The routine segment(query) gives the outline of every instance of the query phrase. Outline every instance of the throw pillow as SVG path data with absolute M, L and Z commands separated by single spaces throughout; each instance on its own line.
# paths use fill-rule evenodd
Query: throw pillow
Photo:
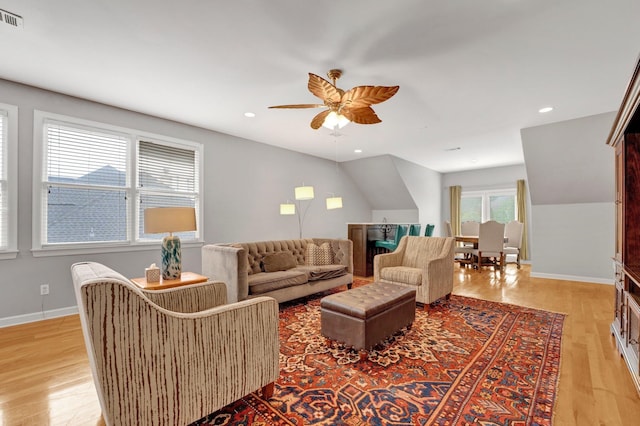
M 307 265 L 328 265 L 333 264 L 334 260 L 332 251 L 329 243 L 325 242 L 319 246 L 313 243 L 307 244 L 306 249 L 305 257 Z
M 297 263 L 292 253 L 288 252 L 279 252 L 277 253 L 265 255 L 261 263 L 262 268 L 261 269 L 265 272 L 271 272 L 282 271 L 290 269 L 296 267 Z

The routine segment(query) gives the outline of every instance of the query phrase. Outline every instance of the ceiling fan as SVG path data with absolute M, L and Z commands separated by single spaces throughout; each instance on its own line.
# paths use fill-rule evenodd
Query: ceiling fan
M 323 126 L 333 129 L 337 126 L 341 128 L 349 122 L 361 124 L 373 124 L 382 122 L 371 107 L 371 105 L 383 102 L 395 95 L 400 86 L 358 86 L 346 91 L 336 87 L 336 80 L 342 75 L 342 71 L 338 69 L 332 69 L 327 74 L 332 83 L 317 75 L 309 73 L 308 90 L 322 100 L 324 104 L 297 104 L 272 106 L 268 108 L 314 108 L 327 107 L 327 110 L 321 112 L 312 119 L 310 125 L 314 130 Z

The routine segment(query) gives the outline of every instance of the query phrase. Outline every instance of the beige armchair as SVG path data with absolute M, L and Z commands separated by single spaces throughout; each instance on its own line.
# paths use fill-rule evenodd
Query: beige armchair
M 278 305 L 274 298 L 264 297 L 226 305 L 226 288 L 223 282 L 210 282 L 163 290 L 143 291 L 120 274 L 97 262 L 74 263 L 71 269 L 81 321 L 93 377 L 106 425 L 182 425 L 191 423 L 258 389 L 268 398 L 273 394 L 273 384 L 279 375 Z
M 401 240 L 396 250 L 391 253 L 374 256 L 374 280 L 378 282 L 385 282 L 416 288 L 416 301 L 424 304 L 426 309 L 427 305 L 443 297 L 449 298 L 453 288 L 453 275 L 455 238 L 447 237 L 419 237 L 405 236 Z

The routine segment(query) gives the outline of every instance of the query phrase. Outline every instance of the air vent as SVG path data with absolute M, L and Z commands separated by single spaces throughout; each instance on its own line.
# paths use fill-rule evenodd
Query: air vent
M 22 17 L 6 11 L 0 9 L 0 22 L 18 29 L 23 29 L 23 19 Z

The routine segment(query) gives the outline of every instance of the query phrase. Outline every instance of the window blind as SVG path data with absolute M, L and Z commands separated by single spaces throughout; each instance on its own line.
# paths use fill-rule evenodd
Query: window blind
M 195 150 L 176 147 L 145 141 L 139 141 L 139 184 L 141 188 L 172 192 L 185 192 L 192 193 L 197 190 L 196 169 L 196 154 Z
M 47 148 L 47 164 L 46 177 L 51 182 L 64 182 L 72 184 L 81 184 L 115 186 L 126 186 L 127 147 L 130 140 L 124 135 L 112 134 L 101 130 L 78 126 L 72 126 L 61 123 L 47 121 L 45 125 Z
M 178 147 L 169 145 L 141 140 L 138 145 L 138 195 L 139 199 L 138 220 L 139 225 L 138 232 L 138 238 L 153 239 L 163 238 L 162 235 L 144 234 L 144 212 L 145 208 L 162 207 L 194 207 L 198 211 L 198 152 L 193 148 Z M 196 239 L 196 232 L 177 233 L 181 239 Z
M 129 139 L 126 135 L 119 134 L 83 126 L 46 120 L 44 129 L 46 142 L 46 166 L 43 189 L 43 205 L 45 209 L 42 217 L 43 243 L 50 244 L 100 242 L 120 242 L 128 240 L 127 231 L 127 162 Z

